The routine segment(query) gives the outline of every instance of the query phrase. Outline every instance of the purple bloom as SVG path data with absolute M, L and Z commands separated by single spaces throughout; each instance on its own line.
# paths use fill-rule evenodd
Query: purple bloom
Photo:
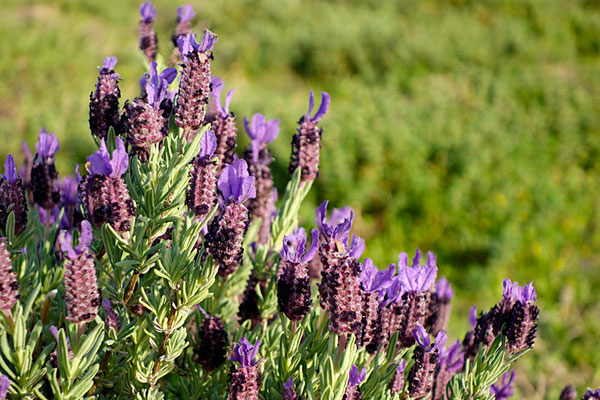
M 454 292 L 450 283 L 445 277 L 441 277 L 436 283 L 436 289 L 437 295 L 440 300 L 444 302 L 449 302 L 454 296 Z
M 111 126 L 118 132 L 122 132 L 119 113 L 119 100 L 121 93 L 118 84 L 120 77 L 114 70 L 117 61 L 117 57 L 106 57 L 102 67 L 98 67 L 99 71 L 99 76 L 94 91 L 90 94 L 89 115 L 89 125 L 92 134 L 100 138 L 106 138 L 108 131 Z
M 354 216 L 354 212 L 350 209 L 348 215 L 341 221 L 337 223 L 329 223 L 327 216 L 327 209 L 328 201 L 326 200 L 316 209 L 317 224 L 321 235 L 327 239 L 331 239 L 347 243 Z
M 443 364 L 446 370 L 450 372 L 454 372 L 458 371 L 463 368 L 464 359 L 464 355 L 462 351 L 462 343 L 458 340 L 448 347 L 449 348 L 443 347 L 440 350 L 440 364 Z
M 329 94 L 325 92 L 321 92 L 321 103 L 318 109 L 313 117 L 310 116 L 314 107 L 314 94 L 312 90 L 310 90 L 309 99 L 309 107 L 307 115 L 308 114 L 310 121 L 317 123 L 327 112 L 331 101 L 331 98 Z
M 437 272 L 437 266 L 431 266 L 401 267 L 399 265 L 398 272 L 399 278 L 405 291 L 414 292 L 420 292 L 427 291 L 436 280 Z
M 105 69 L 109 71 L 114 70 L 114 68 L 116 65 L 117 61 L 117 57 L 113 57 L 106 57 L 103 62 L 103 66 L 102 67 L 98 67 L 100 73 L 103 69 Z
M 8 377 L 4 375 L 0 375 L 0 400 L 2 400 L 6 398 L 9 389 L 11 384 L 9 379 Z
M 292 237 L 296 239 L 296 242 L 294 246 L 287 244 L 291 241 L 290 236 L 284 236 L 284 243 L 281 252 L 281 259 L 293 263 L 306 263 L 312 260 L 318 249 L 318 231 L 314 228 L 311 232 L 312 238 L 312 242 L 310 247 L 305 253 L 306 237 L 299 232 L 298 232 Z
M 229 360 L 237 362 L 243 367 L 252 367 L 258 364 L 259 360 L 255 360 L 258 353 L 260 344 L 260 340 L 257 340 L 256 344 L 254 345 L 251 344 L 245 336 L 239 342 L 235 344 L 233 351 L 234 352 L 233 356 L 229 356 Z
M 155 61 L 158 47 L 158 39 L 153 27 L 153 23 L 157 13 L 150 1 L 148 1 L 140 6 L 140 12 L 141 18 L 139 26 L 139 47 L 145 54 L 149 61 Z
M 59 147 L 58 140 L 54 134 L 48 134 L 44 128 L 42 128 L 36 146 L 36 154 L 31 172 L 31 188 L 34 202 L 47 210 L 51 210 L 57 205 L 60 200 L 60 195 L 58 187 L 58 175 L 54 163 L 54 156 Z
M 258 163 L 260 150 L 261 145 L 265 145 L 273 141 L 277 136 L 279 132 L 279 126 L 280 120 L 267 120 L 265 116 L 257 112 L 252 118 L 252 125 L 245 116 L 244 119 L 244 124 L 249 137 L 251 138 L 252 156 L 254 163 Z
M 62 251 L 66 253 L 67 258 L 73 260 L 79 257 L 85 250 L 89 250 L 89 246 L 93 237 L 90 223 L 87 221 L 82 221 L 81 227 L 81 231 L 78 244 L 74 249 L 73 244 L 73 237 L 71 232 L 62 230 L 59 236 L 58 240 Z
M 413 330 L 413 334 L 417 342 L 425 351 L 430 352 L 440 348 L 444 345 L 447 340 L 447 336 L 446 332 L 442 331 L 437 334 L 432 346 L 431 339 L 429 335 L 426 331 L 422 326 L 419 326 Z
M 233 165 L 226 165 L 218 181 L 218 186 L 226 202 L 234 202 L 238 204 L 241 204 L 250 198 L 254 198 L 256 196 L 255 185 L 255 177 L 249 176 L 247 162 L 239 158 L 239 160 L 234 161 Z
M 477 308 L 476 306 L 472 306 L 470 309 L 469 318 L 469 322 L 474 330 L 477 324 Z
M 123 142 L 121 138 L 116 138 L 117 147 L 112 154 L 112 160 L 109 154 L 104 139 L 101 142 L 100 149 L 86 159 L 91 165 L 89 173 L 95 175 L 102 175 L 115 178 L 122 176 L 126 171 L 128 167 L 128 157 Z
M 148 22 L 153 22 L 155 19 L 157 14 L 157 10 L 155 8 L 151 3 L 151 1 L 147 1 L 147 2 L 141 4 L 140 9 L 140 14 L 143 22 L 150 23 Z
M 514 395 L 514 390 L 512 387 L 513 382 L 515 378 L 515 371 L 507 371 L 503 376 L 501 386 L 499 383 L 493 384 L 490 388 L 490 394 L 494 395 L 496 400 L 506 400 Z
M 571 385 L 567 385 L 569 386 L 565 386 L 560 395 L 559 400 L 576 400 L 578 399 L 578 395 L 576 389 Z
M 38 137 L 38 141 L 36 144 L 36 152 L 38 157 L 44 158 L 48 158 L 53 157 L 60 147 L 57 137 L 54 133 L 48 134 L 45 128 L 42 128 Z
M 110 300 L 105 298 L 102 302 L 103 308 L 105 309 L 106 319 L 106 323 L 109 328 L 113 328 L 115 331 L 119 331 L 121 326 L 120 320 L 118 314 L 114 310 L 110 301 Z
M 359 371 L 358 367 L 354 364 L 349 372 L 349 376 L 348 385 L 353 387 L 358 386 L 364 382 L 366 378 L 366 367 L 364 367 Z
M 13 156 L 9 154 L 6 159 L 6 160 L 4 164 L 4 168 L 5 174 L 1 176 L 8 181 L 8 183 L 12 184 L 16 183 L 19 179 L 15 163 Z
M 179 37 L 177 42 L 180 53 L 185 57 L 195 52 L 202 53 L 206 53 L 213 50 L 214 46 L 218 39 L 218 35 L 215 34 L 207 29 L 205 29 L 203 35 L 202 39 L 200 43 L 196 40 L 195 33 L 191 33 L 185 36 Z
M 177 19 L 178 23 L 183 22 L 188 22 L 192 20 L 195 16 L 196 15 L 191 4 L 189 4 L 178 7 L 177 12 Z
M 228 342 L 227 332 L 221 319 L 217 316 L 211 316 L 207 314 L 201 308 L 201 311 L 205 314 L 205 318 L 198 328 L 198 332 L 196 336 L 197 341 L 195 342 L 193 359 L 202 365 L 204 369 L 211 371 L 217 368 L 225 362 L 226 358 L 226 350 Z
M 291 376 L 288 380 L 288 381 L 283 384 L 282 400 L 297 400 L 298 396 L 294 389 L 293 384 L 293 376 Z
M 189 187 L 186 199 L 186 203 L 197 217 L 203 217 L 208 214 L 216 202 L 217 196 L 217 183 L 215 162 L 211 159 L 216 148 L 216 141 L 214 133 L 208 129 L 201 138 L 200 151 L 198 155 L 192 162 L 192 169 L 189 174 Z
M 229 108 L 233 93 L 234 89 L 230 89 L 226 96 L 225 102 L 225 106 L 223 107 L 220 100 L 220 94 L 224 87 L 224 82 L 220 77 L 213 76 L 211 79 L 212 90 L 211 91 L 211 95 L 213 99 L 219 113 L 222 118 L 226 118 L 229 114 Z
M 144 76 L 141 81 L 143 89 L 147 98 L 148 103 L 152 105 L 156 109 L 158 109 L 163 101 L 168 98 L 168 87 L 175 79 L 177 75 L 177 70 L 174 68 L 166 68 L 159 74 L 157 70 L 157 63 L 153 61 L 150 65 L 150 72 Z
M 588 388 L 586 392 L 582 397 L 582 400 L 600 400 L 600 389 L 595 389 L 595 390 Z

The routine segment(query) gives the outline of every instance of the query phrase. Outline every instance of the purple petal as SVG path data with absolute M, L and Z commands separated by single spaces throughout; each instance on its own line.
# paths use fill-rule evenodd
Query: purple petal
M 73 259 L 77 258 L 78 254 L 73 247 L 73 239 L 72 234 L 68 231 L 64 230 L 59 233 L 58 240 L 61 250 L 66 253 L 66 254 L 69 259 Z
M 91 163 L 90 172 L 93 176 L 97 174 L 108 176 L 111 174 L 112 170 L 109 153 L 108 153 L 104 139 L 103 138 L 100 147 L 98 151 L 88 157 L 87 160 Z
M 174 81 L 177 75 L 177 70 L 174 68 L 170 67 L 165 69 L 160 73 L 159 77 L 161 80 L 165 80 L 170 84 Z
M 146 2 L 141 4 L 140 9 L 140 14 L 142 18 L 142 21 L 147 23 L 151 22 L 156 18 L 157 12 L 156 10 L 149 0 L 149 1 Z
M 287 390 L 293 390 L 293 376 L 291 376 L 286 383 L 283 384 L 283 387 Z
M 212 50 L 214 46 L 215 43 L 217 42 L 218 36 L 212 32 L 205 28 L 201 42 L 198 48 L 198 51 L 201 52 L 205 53 Z
M 223 79 L 217 76 L 212 76 L 211 79 L 211 96 L 218 98 L 219 97 L 221 92 L 224 88 L 224 83 Z
M 496 400 L 506 400 L 514 395 L 514 389 L 512 388 L 512 384 L 515 378 L 515 371 L 507 371 L 503 376 L 502 381 L 502 385 L 497 384 L 499 383 L 493 384 L 490 388 L 490 394 L 494 395 Z
M 56 326 L 50 326 L 49 331 L 50 329 L 50 332 L 54 337 L 57 342 L 58 340 L 58 330 Z
M 227 116 L 229 113 L 229 109 L 233 94 L 234 90 L 235 89 L 230 89 L 228 93 L 227 94 L 225 101 L 225 107 L 223 108 L 220 107 L 219 111 L 223 117 Z
M 421 347 L 425 348 L 429 348 L 431 341 L 429 336 L 423 326 L 419 326 L 414 329 L 413 330 L 413 334 L 416 340 Z
M 83 252 L 84 248 L 88 248 L 91 242 L 93 237 L 91 225 L 88 221 L 85 220 L 81 222 L 81 230 L 79 239 L 79 243 L 76 249 L 78 253 Z M 71 240 L 72 243 L 72 237 Z
M 314 257 L 318 249 L 318 243 L 319 235 L 318 230 L 314 229 L 312 231 L 311 229 L 312 240 L 310 248 L 308 250 L 301 259 L 300 261 L 301 263 L 305 263 L 311 261 Z
M 58 140 L 54 133 L 48 134 L 44 128 L 42 128 L 38 137 L 38 143 L 36 143 L 36 151 L 40 157 L 44 158 L 53 157 L 54 155 L 60 148 Z
M 177 18 L 178 22 L 190 22 L 195 16 L 196 15 L 191 4 L 189 4 L 178 7 L 177 12 Z
M 17 174 L 16 165 L 13 156 L 9 153 L 4 164 L 5 177 L 10 183 L 14 183 L 19 179 Z
M 104 59 L 102 68 L 99 68 L 99 70 L 106 69 L 110 71 L 113 70 L 116 65 L 117 61 L 117 57 L 113 57 L 115 56 L 111 57 L 107 57 Z
M 427 266 L 432 267 L 432 266 L 436 266 L 436 258 L 433 252 L 429 251 L 427 254 Z
M 440 347 L 444 346 L 447 340 L 447 333 L 444 331 L 439 331 L 436 336 L 434 343 L 434 344 L 431 349 L 432 351 L 436 349 L 440 349 Z
M 364 367 L 359 371 L 357 366 L 355 365 L 354 364 L 349 372 L 349 375 L 348 386 L 353 387 L 359 386 L 366 378 L 366 367 Z
M 417 282 L 416 286 L 418 291 L 427 291 L 434 284 L 437 277 L 437 267 L 435 266 L 432 267 L 424 266 L 415 268 L 417 271 L 416 279 L 417 277 Z
M 521 294 L 521 300 L 523 304 L 526 304 L 532 302 L 536 302 L 537 298 L 537 295 L 535 290 L 532 284 L 532 282 L 530 282 L 527 286 L 527 284 L 523 286 Z
M 11 384 L 9 379 L 8 377 L 4 375 L 0 375 L 0 399 L 5 399 L 6 397 Z
M 353 258 L 357 259 L 364 253 L 365 249 L 365 243 L 363 239 L 356 235 L 353 235 L 353 237 L 352 241 L 348 250 L 348 255 Z
M 327 209 L 328 201 L 326 200 L 317 208 L 315 212 L 316 218 L 316 222 L 321 234 L 324 236 L 328 235 L 326 233 L 328 227 L 327 224 Z
M 400 363 L 398 365 L 396 369 L 396 372 L 399 373 L 403 373 L 406 367 L 406 360 L 402 359 Z
M 200 157 L 211 157 L 216 149 L 217 144 L 216 142 L 216 138 L 212 130 L 207 130 L 201 138 L 200 149 L 200 154 L 199 152 Z
M 469 322 L 474 330 L 477 324 L 477 310 L 476 306 L 472 306 L 470 309 L 469 318 Z
M 127 171 L 128 165 L 128 156 L 122 139 L 117 137 L 116 140 L 116 148 L 112 154 L 112 160 L 110 161 L 110 165 L 112 170 L 110 176 L 114 178 L 122 176 Z
M 311 116 L 310 115 L 312 112 L 314 108 L 314 93 L 311 89 L 309 92 L 309 104 L 308 111 L 307 115 Z
M 362 267 L 360 278 L 360 282 L 365 290 L 372 291 L 372 285 L 376 274 L 378 269 L 370 258 L 366 258 Z
M 403 267 L 408 267 L 408 257 L 407 253 L 403 252 L 401 252 L 398 257 L 399 257 L 398 268 Z
M 386 289 L 392 285 L 395 272 L 395 264 L 391 264 L 387 270 L 376 271 L 373 281 L 372 286 L 373 290 L 379 290 Z
M 420 249 L 417 248 L 416 251 L 415 256 L 412 261 L 412 267 L 415 267 L 420 265 L 421 259 L 422 257 Z
M 454 293 L 452 287 L 450 283 L 445 277 L 441 277 L 437 282 L 436 285 L 436 289 L 439 300 L 440 299 L 444 301 L 449 301 L 454 297 Z
M 318 122 L 327 112 L 328 111 L 331 99 L 329 94 L 325 92 L 322 92 L 321 97 L 321 102 L 320 106 L 315 115 L 310 119 L 314 122 Z

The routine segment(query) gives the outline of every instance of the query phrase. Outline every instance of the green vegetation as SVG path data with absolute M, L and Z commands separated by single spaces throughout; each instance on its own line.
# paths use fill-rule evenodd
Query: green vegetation
M 580 389 L 600 383 L 600 317 L 600 174 L 600 3 L 594 0 L 376 1 L 223 0 L 195 2 L 197 31 L 207 26 L 223 38 L 216 44 L 214 72 L 237 90 L 231 105 L 239 117 L 259 112 L 282 120 L 282 134 L 274 146 L 276 179 L 286 175 L 290 140 L 296 121 L 306 109 L 309 88 L 328 91 L 333 97 L 331 111 L 322 122 L 325 129 L 321 174 L 309 198 L 313 204 L 328 198 L 333 206 L 351 205 L 357 213 L 356 231 L 368 241 L 367 253 L 381 267 L 396 260 L 398 252 L 418 248 L 435 251 L 441 272 L 451 280 L 462 303 L 455 303 L 454 310 L 463 315 L 449 330 L 452 339 L 466 331 L 468 306 L 488 309 L 501 294 L 501 279 L 507 276 L 522 282 L 534 280 L 541 310 L 539 338 L 533 351 L 518 364 L 519 399 L 556 399 L 563 385 L 574 382 Z M 116 70 L 121 74 L 123 99 L 137 95 L 137 79 L 144 71 L 137 53 L 137 3 L 116 1 L 4 0 L 1 5 L 0 46 L 0 134 L 3 142 L 0 157 L 19 152 L 21 139 L 33 144 L 41 125 L 56 133 L 61 141 L 59 172 L 67 174 L 95 148 L 87 126 L 87 100 L 103 57 L 113 55 L 119 58 Z M 154 0 L 159 12 L 157 21 L 162 55 L 168 56 L 177 3 Z M 305 206 L 302 212 L 308 224 L 314 219 L 312 206 Z

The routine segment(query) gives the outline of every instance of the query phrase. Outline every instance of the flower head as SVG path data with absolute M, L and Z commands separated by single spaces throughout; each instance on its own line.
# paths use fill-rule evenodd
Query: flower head
M 38 137 L 38 141 L 36 144 L 36 150 L 38 157 L 43 158 L 48 158 L 53 157 L 60 147 L 59 144 L 58 139 L 54 133 L 48 134 L 45 128 L 42 128 Z
M 588 388 L 586 392 L 582 397 L 582 400 L 596 400 L 600 399 L 600 389 L 595 389 L 595 390 Z
M 184 36 L 179 37 L 177 41 L 178 47 L 181 54 L 185 57 L 195 52 L 202 53 L 206 53 L 213 50 L 214 46 L 218 39 L 217 35 L 205 28 L 202 39 L 200 43 L 196 40 L 195 33 L 190 33 Z
M 431 352 L 441 348 L 447 340 L 447 335 L 445 331 L 441 331 L 437 334 L 433 344 L 431 344 L 431 339 L 426 331 L 423 326 L 419 326 L 413 330 L 413 334 L 418 344 L 427 352 Z
M 318 231 L 314 228 L 311 232 L 312 238 L 312 242 L 310 248 L 305 252 L 306 240 L 306 236 L 299 232 L 293 237 L 295 240 L 295 244 L 287 244 L 292 242 L 289 236 L 284 236 L 283 246 L 281 252 L 281 259 L 294 263 L 307 263 L 314 257 L 318 249 Z
M 494 395 L 496 400 L 506 400 L 514 395 L 514 390 L 512 387 L 512 385 L 516 375 L 514 371 L 507 371 L 503 376 L 501 384 L 497 383 L 493 384 L 490 388 L 490 394 Z
M 142 89 L 146 96 L 148 103 L 152 105 L 155 109 L 159 108 L 163 100 L 171 97 L 168 91 L 169 84 L 170 84 L 174 81 L 177 75 L 177 70 L 174 68 L 166 68 L 159 74 L 157 70 L 157 63 L 153 60 L 150 65 L 150 69 L 149 73 L 144 75 L 140 81 Z
M 307 115 L 308 115 L 310 120 L 315 123 L 319 121 L 327 112 L 331 101 L 330 95 L 326 92 L 321 92 L 321 103 L 319 107 L 314 116 L 310 117 L 314 107 L 314 94 L 312 90 L 310 90 L 309 101 L 309 107 Z
M 413 266 L 408 268 L 406 253 L 401 253 L 398 266 L 398 276 L 402 284 L 403 290 L 413 292 L 427 291 L 435 281 L 437 276 L 437 268 L 433 254 L 431 251 L 428 255 L 428 264 L 425 266 L 419 266 L 420 258 L 420 253 L 417 249 L 417 256 L 413 261 Z
M 109 154 L 104 139 L 102 139 L 100 149 L 86 159 L 90 162 L 89 172 L 93 175 L 103 175 L 116 178 L 122 176 L 126 171 L 128 167 L 128 157 L 122 139 L 116 137 L 116 143 L 117 147 L 112 154 L 112 160 Z
M 222 118 L 226 118 L 229 114 L 229 108 L 233 93 L 234 89 L 230 89 L 226 96 L 224 108 L 221 104 L 220 98 L 220 94 L 224 88 L 224 82 L 220 77 L 212 76 L 211 79 L 211 95 L 213 98 L 216 106 L 219 113 Z
M 255 179 L 253 176 L 249 176 L 247 162 L 241 158 L 233 162 L 233 165 L 226 165 L 218 181 L 218 186 L 227 202 L 234 202 L 240 204 L 251 198 L 256 197 L 255 184 Z
M 280 120 L 267 120 L 265 116 L 257 112 L 252 118 L 251 126 L 247 118 L 244 116 L 244 124 L 249 137 L 251 138 L 252 154 L 254 163 L 258 163 L 259 159 L 260 146 L 272 142 L 277 136 L 279 132 L 279 126 Z
M 233 352 L 234 352 L 233 356 L 228 357 L 230 361 L 234 361 L 240 363 L 242 367 L 252 367 L 258 365 L 258 360 L 255 359 L 258 353 L 260 344 L 260 340 L 257 340 L 256 344 L 252 345 L 245 336 L 234 346 Z
M 5 174 L 1 176 L 5 179 L 11 184 L 12 184 L 16 183 L 19 179 L 15 163 L 13 156 L 9 154 L 6 159 L 5 163 L 4 164 L 4 170 Z
M 454 296 L 454 292 L 450 283 L 445 277 L 441 277 L 436 283 L 436 290 L 438 298 L 443 302 L 449 302 Z
M 177 12 L 177 22 L 188 22 L 192 20 L 195 16 L 196 15 L 191 4 L 189 4 L 178 7 Z
M 351 370 L 350 368 L 349 375 L 348 386 L 354 387 L 358 386 L 365 381 L 366 377 L 366 367 L 364 367 L 359 371 L 358 367 L 356 365 L 352 365 Z
M 140 9 L 140 13 L 142 22 L 149 23 L 154 21 L 156 17 L 157 13 L 157 12 L 156 8 L 152 5 L 150 0 L 146 2 L 141 4 Z
M 9 378 L 5 375 L 0 375 L 0 399 L 5 399 L 6 397 L 11 384 Z
M 90 223 L 87 221 L 82 221 L 81 226 L 81 232 L 78 245 L 75 247 L 73 247 L 73 237 L 71 232 L 62 230 L 59 236 L 58 240 L 62 251 L 66 253 L 67 258 L 74 260 L 78 258 L 85 250 L 89 250 L 89 246 L 93 237 Z

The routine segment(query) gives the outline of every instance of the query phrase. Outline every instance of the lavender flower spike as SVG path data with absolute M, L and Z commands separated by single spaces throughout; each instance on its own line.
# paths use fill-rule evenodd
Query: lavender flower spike
M 229 391 L 228 400 L 237 400 L 241 399 L 254 400 L 258 399 L 258 393 L 261 383 L 261 378 L 258 369 L 258 360 L 255 359 L 258 353 L 260 343 L 259 339 L 254 346 L 244 337 L 234 347 L 234 355 L 230 357 L 229 360 L 241 364 L 237 367 L 232 369 L 230 376 Z
M 560 395 L 559 400 L 576 400 L 578 399 L 578 395 L 576 390 L 574 386 L 570 385 L 566 386 L 565 386 Z
M 490 388 L 490 394 L 494 395 L 496 400 L 506 400 L 514 395 L 514 390 L 512 387 L 515 377 L 515 371 L 507 371 L 503 376 L 501 385 L 500 382 L 493 384 Z
M 289 170 L 291 175 L 297 168 L 301 168 L 302 181 L 312 181 L 317 178 L 318 174 L 319 160 L 319 153 L 321 144 L 322 130 L 317 124 L 327 111 L 330 103 L 330 95 L 324 92 L 322 94 L 322 102 L 319 108 L 313 117 L 310 116 L 314 107 L 314 95 L 311 90 L 309 100 L 309 113 L 301 117 L 298 123 L 300 126 L 297 132 L 293 137 L 292 142 L 292 150 L 290 159 Z
M 139 26 L 139 47 L 144 53 L 149 61 L 154 61 L 156 58 L 158 46 L 158 39 L 153 26 L 154 19 L 156 18 L 157 12 L 151 2 L 147 1 L 140 6 L 140 12 L 141 18 Z
M 0 228 L 4 230 L 6 228 L 6 224 L 9 214 L 9 207 L 11 207 L 15 217 L 15 234 L 19 235 L 26 229 L 27 221 L 27 203 L 22 181 L 17 172 L 13 156 L 9 154 L 4 164 L 4 170 L 5 174 L 0 177 Z
M 309 249 L 305 252 L 306 238 L 304 235 L 300 235 L 294 246 L 288 244 L 289 237 L 285 235 L 281 256 L 280 274 L 277 281 L 277 293 L 279 309 L 283 313 L 292 321 L 299 321 L 310 311 L 311 305 L 311 293 L 310 280 L 307 263 L 315 256 L 318 244 L 318 231 L 314 229 L 311 232 L 312 238 L 312 242 Z
M 0 400 L 2 400 L 6 398 L 9 389 L 11 384 L 9 378 L 5 375 L 0 375 Z
M 34 202 L 47 210 L 53 209 L 60 202 L 60 193 L 58 187 L 58 175 L 54 163 L 54 156 L 59 148 L 58 138 L 53 133 L 49 135 L 43 127 L 40 132 L 36 146 L 36 153 L 31 173 L 31 186 Z
M 419 398 L 428 395 L 434 386 L 434 377 L 436 366 L 439 360 L 439 350 L 446 341 L 447 337 L 445 332 L 438 333 L 433 344 L 431 344 L 431 339 L 423 327 L 419 326 L 414 331 L 415 337 L 419 345 L 414 349 L 413 356 L 414 363 L 411 369 L 408 377 L 409 385 L 409 393 L 411 398 Z
M 187 35 L 191 32 L 191 21 L 196 15 L 191 4 L 181 6 L 177 8 L 177 25 L 175 31 L 172 36 L 173 45 L 177 46 L 177 42 L 180 37 Z
M 202 218 L 207 215 L 215 204 L 217 199 L 217 189 L 216 164 L 212 159 L 216 148 L 216 139 L 214 134 L 211 130 L 207 130 L 203 135 L 201 139 L 201 145 L 199 153 L 192 162 L 192 168 L 189 174 L 189 187 L 186 198 L 186 203 L 197 217 Z
M 73 238 L 70 232 L 62 230 L 58 240 L 60 244 L 61 249 L 65 254 L 66 259 L 64 276 L 65 294 L 65 300 L 68 313 L 67 320 L 75 323 L 88 322 L 95 318 L 98 312 L 99 298 L 94 259 L 95 258 L 89 247 L 92 239 L 92 232 L 90 223 L 84 220 L 81 224 L 81 235 L 79 239 L 79 243 L 74 249 L 73 244 Z
M 17 276 L 13 268 L 9 253 L 4 242 L 5 238 L 0 238 L 0 310 L 6 310 L 11 309 L 20 297 L 18 292 L 19 284 L 17 280 Z
M 454 293 L 450 283 L 444 276 L 436 282 L 435 288 L 430 289 L 431 295 L 429 303 L 429 314 L 427 318 L 426 325 L 429 329 L 431 334 L 435 335 L 440 331 L 445 330 L 449 320 L 451 309 L 451 300 L 454 296 Z
M 227 333 L 221 318 L 215 315 L 211 316 L 205 313 L 205 318 L 199 327 L 194 348 L 194 361 L 200 363 L 205 370 L 211 371 L 217 368 L 225 362 L 228 340 Z
M 90 94 L 89 117 L 89 124 L 91 133 L 102 139 L 106 137 L 111 126 L 118 132 L 122 132 L 119 113 L 119 100 L 121 93 L 118 85 L 119 75 L 113 70 L 117 62 L 117 57 L 106 57 L 101 68 L 99 66 L 99 76 L 94 91 Z

